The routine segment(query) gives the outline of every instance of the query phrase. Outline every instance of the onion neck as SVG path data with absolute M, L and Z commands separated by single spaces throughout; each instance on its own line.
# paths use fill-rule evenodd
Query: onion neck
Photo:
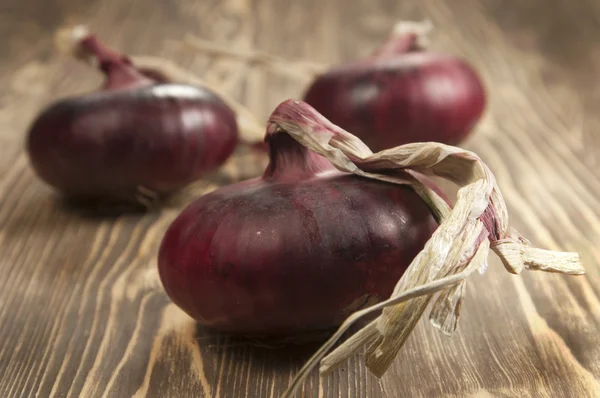
M 416 52 L 426 51 L 428 42 L 428 35 L 432 28 L 431 22 L 427 21 L 421 22 L 401 21 L 396 24 L 392 32 L 384 43 L 372 53 L 371 58 L 387 58 L 409 53 Z
M 126 56 L 106 46 L 97 39 L 95 35 L 88 35 L 79 41 L 79 45 L 81 52 L 85 54 L 87 58 L 92 60 L 105 75 L 106 79 L 103 86 L 103 90 L 130 88 L 133 86 L 143 86 L 153 84 L 154 81 L 144 76 L 131 62 Z
M 309 178 L 320 172 L 334 169 L 334 164 L 339 170 L 344 170 L 344 161 L 333 156 L 328 159 L 336 159 L 331 163 L 327 158 L 307 148 L 311 147 L 311 143 L 300 143 L 295 137 L 310 136 L 332 151 L 337 152 L 345 149 L 364 154 L 372 154 L 369 148 L 361 141 L 330 121 L 306 102 L 289 99 L 279 104 L 269 117 L 265 141 L 268 143 L 270 162 L 263 177 L 298 179 Z M 336 146 L 327 146 L 333 140 Z
M 275 133 L 267 136 L 265 140 L 267 142 L 269 155 L 269 163 L 262 177 L 280 180 L 300 180 L 310 178 L 320 172 L 333 169 L 333 165 L 325 158 L 318 154 L 311 151 L 299 143 L 287 133 L 283 131 L 279 131 Z
M 113 90 L 154 84 L 157 80 L 151 74 L 137 68 L 132 64 L 128 57 L 116 51 L 111 49 L 102 43 L 82 25 L 59 28 L 54 35 L 55 44 L 59 51 L 70 55 L 78 59 L 93 65 L 98 68 L 105 74 L 106 78 L 102 88 L 105 90 Z

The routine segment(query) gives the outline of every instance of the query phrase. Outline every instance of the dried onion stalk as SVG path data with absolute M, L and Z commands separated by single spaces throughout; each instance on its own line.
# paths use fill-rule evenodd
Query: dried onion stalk
M 305 147 L 325 157 L 340 170 L 373 179 L 412 186 L 427 203 L 440 222 L 439 227 L 405 272 L 388 300 L 356 312 L 347 318 L 337 331 L 305 364 L 284 394 L 291 397 L 310 372 L 320 363 L 320 374 L 326 374 L 367 344 L 366 367 L 379 378 L 385 373 L 432 300 L 431 324 L 450 336 L 457 328 L 467 277 L 476 270 L 486 271 L 489 248 L 501 259 L 507 271 L 517 274 L 524 270 L 537 270 L 574 275 L 585 274 L 578 253 L 557 252 L 534 248 L 514 229 L 509 227 L 507 208 L 491 171 L 475 153 L 455 147 L 437 143 L 412 143 L 374 153 L 356 137 L 333 124 L 304 102 L 289 100 L 279 105 L 269 119 L 268 129 L 286 132 Z M 421 175 L 442 177 L 460 186 L 455 205 L 451 208 L 432 186 L 421 182 Z M 383 309 L 382 314 L 327 355 L 327 353 L 349 327 L 364 316 Z

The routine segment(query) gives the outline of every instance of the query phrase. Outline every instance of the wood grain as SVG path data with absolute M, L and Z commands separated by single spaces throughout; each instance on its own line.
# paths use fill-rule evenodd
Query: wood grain
M 167 39 L 181 39 L 187 32 L 238 48 L 257 48 L 284 57 L 334 63 L 368 53 L 399 19 L 431 19 L 435 26 L 432 47 L 466 56 L 480 71 L 490 94 L 487 114 L 465 146 L 478 152 L 495 173 L 511 211 L 513 225 L 540 247 L 580 251 L 588 275 L 576 278 L 545 274 L 509 275 L 494 258 L 487 274 L 471 279 L 459 331 L 451 339 L 439 334 L 424 320 L 418 326 L 389 373 L 379 381 L 364 369 L 360 355 L 325 380 L 315 375 L 303 386 L 304 397 L 491 397 L 600 397 L 600 177 L 597 173 L 600 155 L 597 76 L 600 60 L 596 39 L 600 33 L 600 4 L 594 1 L 534 0 L 519 3 L 496 0 L 423 0 L 419 1 L 357 0 L 304 1 L 251 0 L 151 2 L 145 1 L 8 0 L 0 4 L 0 272 L 0 397 L 277 397 L 316 345 L 268 349 L 201 328 L 169 302 L 158 281 L 155 260 L 157 246 L 167 225 L 190 198 L 225 184 L 260 174 L 265 162 L 241 150 L 221 171 L 196 184 L 169 207 L 156 214 L 96 216 L 65 203 L 33 175 L 23 151 L 24 133 L 34 114 L 52 99 L 93 89 L 100 81 L 98 74 L 53 52 L 51 33 L 58 25 L 74 19 L 84 21 L 106 41 L 130 53 L 165 56 L 215 82 L 248 106 L 263 121 L 281 99 L 301 96 L 302 84 L 227 59 L 216 60 L 168 46 Z

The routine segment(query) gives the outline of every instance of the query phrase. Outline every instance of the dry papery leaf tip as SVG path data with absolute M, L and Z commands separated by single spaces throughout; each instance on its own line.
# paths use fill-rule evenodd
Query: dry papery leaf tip
M 507 271 L 516 274 L 524 270 L 537 270 L 574 275 L 585 274 L 579 256 L 575 253 L 551 251 L 530 247 L 529 242 L 508 225 L 507 208 L 493 174 L 484 162 L 474 153 L 460 148 L 432 142 L 408 144 L 374 153 L 360 140 L 332 123 L 307 104 L 301 101 L 287 100 L 279 105 L 270 117 L 267 128 L 269 132 L 285 132 L 305 147 L 325 157 L 340 170 L 367 178 L 399 184 L 408 184 L 423 198 L 441 224 L 398 282 L 390 299 L 353 313 L 300 370 L 283 396 L 291 397 L 314 368 L 320 364 L 320 373 L 326 375 L 363 347 L 367 346 L 366 365 L 373 374 L 380 378 L 387 370 L 430 303 L 433 307 L 429 317 L 432 325 L 449 336 L 456 330 L 467 277 L 477 270 L 485 272 L 490 249 L 500 258 Z M 444 178 L 460 186 L 455 205 L 451 208 L 424 176 Z M 329 350 L 357 320 L 380 310 L 380 315 L 328 354 Z

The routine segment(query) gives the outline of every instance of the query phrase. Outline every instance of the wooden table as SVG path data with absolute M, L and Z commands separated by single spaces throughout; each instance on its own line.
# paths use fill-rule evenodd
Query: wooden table
M 130 53 L 168 57 L 226 89 L 263 120 L 280 100 L 301 95 L 302 83 L 242 63 L 185 52 L 165 41 L 190 33 L 238 48 L 255 47 L 284 57 L 330 63 L 366 54 L 387 35 L 396 19 L 430 19 L 436 25 L 431 46 L 465 56 L 481 71 L 489 92 L 488 112 L 465 147 L 477 151 L 495 172 L 511 211 L 513 225 L 540 247 L 581 252 L 588 273 L 584 278 L 535 273 L 512 277 L 493 257 L 487 274 L 471 278 L 459 331 L 449 339 L 422 320 L 389 373 L 379 381 L 364 369 L 361 356 L 352 359 L 344 369 L 320 381 L 316 374 L 304 385 L 304 397 L 435 397 L 439 396 L 566 397 L 600 396 L 600 216 L 599 139 L 600 3 L 594 0 L 462 1 L 307 0 L 143 1 L 4 0 L 0 8 L 0 328 L 0 397 L 129 397 L 270 397 L 278 395 L 315 346 L 280 349 L 254 347 L 200 328 L 169 301 L 158 282 L 155 259 L 158 244 L 168 224 L 178 212 L 172 207 L 155 214 L 94 217 L 66 205 L 33 174 L 23 150 L 26 127 L 39 109 L 56 97 L 88 91 L 101 82 L 98 74 L 54 51 L 50 33 L 60 24 L 76 19 L 85 22 L 110 44 Z M 194 186 L 194 193 L 211 190 L 217 185 L 259 174 L 262 162 L 250 167 L 248 158 L 239 154 L 221 172 Z

